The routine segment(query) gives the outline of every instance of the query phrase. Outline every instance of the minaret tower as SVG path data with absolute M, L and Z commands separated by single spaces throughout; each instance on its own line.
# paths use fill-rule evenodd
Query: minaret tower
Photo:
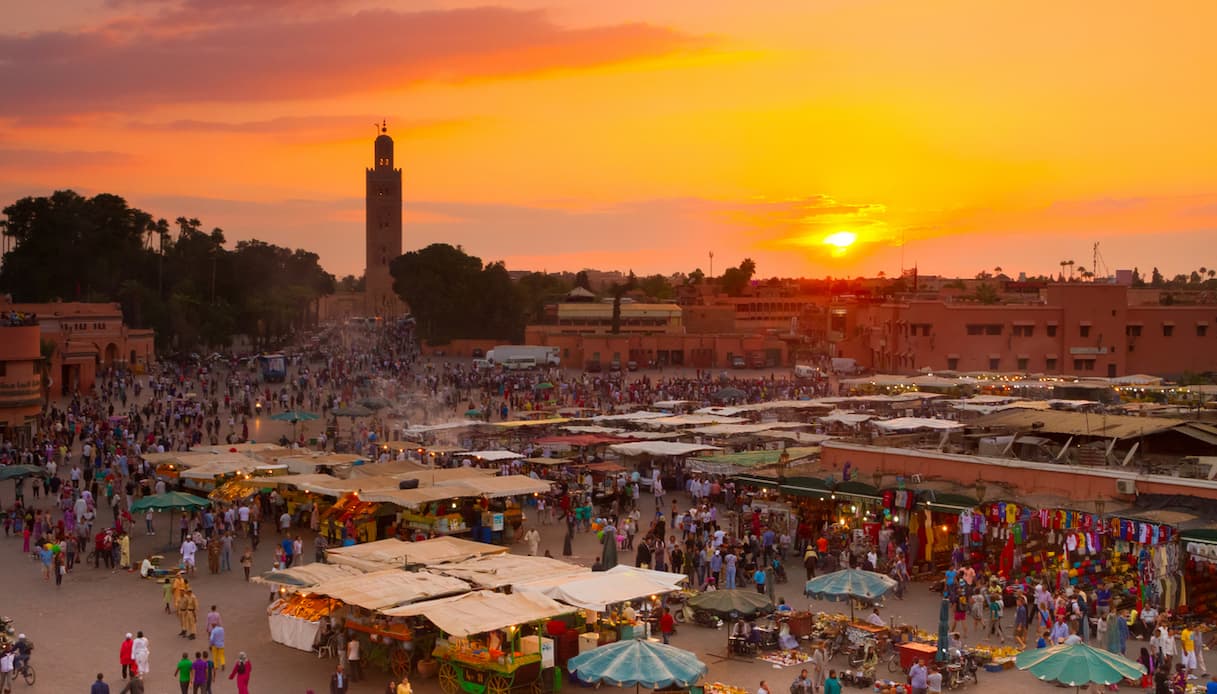
M 401 169 L 394 168 L 394 142 L 387 134 L 387 121 L 378 126 L 379 133 L 374 142 L 374 167 L 366 170 L 366 258 L 365 283 L 367 316 L 391 316 L 401 312 L 401 301 L 393 291 L 393 279 L 389 270 L 389 263 L 402 254 L 403 205 Z

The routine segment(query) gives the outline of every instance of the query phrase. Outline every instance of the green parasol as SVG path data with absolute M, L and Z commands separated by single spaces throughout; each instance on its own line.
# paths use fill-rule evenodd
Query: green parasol
M 1015 663 L 1020 670 L 1028 670 L 1037 678 L 1079 688 L 1093 684 L 1105 685 L 1118 683 L 1126 679 L 1137 680 L 1146 672 L 1142 665 L 1116 654 L 1092 647 L 1084 643 L 1077 643 L 1024 651 L 1016 656 Z
M 645 640 L 627 639 L 590 650 L 570 658 L 566 668 L 583 682 L 595 683 L 604 682 L 618 686 L 645 686 L 651 689 L 666 688 L 673 685 L 686 688 L 707 673 L 707 666 L 692 653 L 672 646 Z
M 691 607 L 713 613 L 717 616 L 734 619 L 747 618 L 767 614 L 774 611 L 774 606 L 772 602 L 766 595 L 748 590 L 735 589 L 731 590 L 720 590 L 703 592 L 689 599 L 688 603 Z
M 41 476 L 48 476 L 48 471 L 41 466 L 18 464 L 14 465 L 7 465 L 0 467 L 0 481 L 10 479 L 23 478 L 36 475 Z

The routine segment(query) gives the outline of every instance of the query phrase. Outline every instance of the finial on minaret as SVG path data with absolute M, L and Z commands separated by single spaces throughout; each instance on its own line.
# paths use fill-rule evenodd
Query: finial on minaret
M 387 133 L 387 119 L 382 121 L 381 129 L 381 133 Z

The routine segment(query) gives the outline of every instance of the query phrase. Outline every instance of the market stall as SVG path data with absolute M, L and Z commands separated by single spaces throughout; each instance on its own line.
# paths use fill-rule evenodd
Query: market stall
M 424 616 L 445 635 L 436 642 L 433 655 L 439 662 L 439 684 L 444 694 L 506 694 L 512 691 L 527 691 L 538 694 L 543 690 L 543 670 L 555 666 L 553 642 L 541 636 L 540 622 L 573 612 L 575 608 L 561 604 L 543 595 L 523 592 L 508 594 L 485 591 L 478 591 L 450 598 L 429 601 L 386 610 L 385 614 L 392 617 Z
M 461 580 L 427 571 L 410 572 L 397 569 L 391 569 L 319 584 L 310 589 L 310 595 L 327 597 L 340 601 L 346 609 L 340 624 L 350 634 L 348 638 L 359 638 L 366 660 L 383 662 L 397 677 L 408 675 L 415 657 L 415 631 L 406 621 L 388 616 L 387 611 L 394 607 L 467 592 L 470 585 Z
M 300 650 L 311 652 L 314 648 L 323 619 L 341 619 L 345 616 L 346 609 L 339 601 L 327 597 L 301 593 L 290 593 L 273 602 L 267 609 L 269 629 L 272 641 Z
M 635 613 L 633 620 L 618 607 L 627 602 L 644 601 L 644 612 L 649 612 L 658 607 L 662 595 L 680 590 L 688 576 L 620 565 L 608 571 L 553 576 L 524 583 L 513 584 L 513 591 L 536 592 L 568 605 L 582 609 L 584 621 L 600 634 L 598 643 L 641 637 L 646 634 L 645 624 L 640 621 L 641 616 Z

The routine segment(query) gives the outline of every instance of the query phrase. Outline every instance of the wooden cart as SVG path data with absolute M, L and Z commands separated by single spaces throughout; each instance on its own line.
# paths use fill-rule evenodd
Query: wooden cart
M 441 690 L 446 694 L 510 694 L 514 693 L 541 694 L 546 690 L 542 675 L 541 654 L 516 655 L 513 660 L 500 663 L 498 659 L 482 658 L 473 653 L 469 653 L 437 650 L 434 655 L 440 662 L 438 677 Z
M 408 677 L 412 669 L 414 660 L 414 631 L 404 624 L 394 624 L 387 628 L 379 628 L 373 625 L 364 624 L 351 620 L 347 620 L 344 628 L 368 634 L 374 639 L 388 646 L 388 665 L 395 678 L 399 680 Z

